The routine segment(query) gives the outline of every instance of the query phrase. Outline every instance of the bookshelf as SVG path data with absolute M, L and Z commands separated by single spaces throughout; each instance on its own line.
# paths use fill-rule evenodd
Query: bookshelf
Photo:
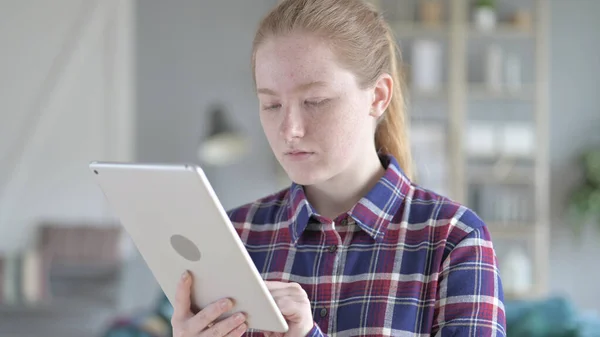
M 31 246 L 19 251 L 0 255 L 0 314 L 44 314 L 66 312 L 76 307 L 80 303 L 85 301 L 99 305 L 116 301 L 114 292 L 122 273 L 122 256 L 119 248 L 122 230 L 113 223 L 82 221 L 63 221 L 48 220 L 40 222 Z
M 475 23 L 473 0 L 371 0 L 390 24 L 398 41 L 407 71 L 411 138 L 417 166 L 417 182 L 452 198 L 475 210 L 485 221 L 492 235 L 500 263 L 501 272 L 509 273 L 509 263 L 505 258 L 513 251 L 524 251 L 531 266 L 527 276 L 530 280 L 527 291 L 513 291 L 509 284 L 505 288 L 507 298 L 527 298 L 544 296 L 548 291 L 549 245 L 548 82 L 548 37 L 549 5 L 547 0 L 496 0 L 497 21 L 493 29 L 483 29 Z M 436 76 L 437 86 L 424 89 L 413 72 L 424 67 L 418 64 L 424 57 L 414 50 L 418 48 L 434 50 L 438 49 L 441 70 Z M 424 22 L 421 9 L 425 3 L 437 3 L 442 9 L 437 22 Z M 495 80 L 490 66 L 495 55 L 498 64 L 498 50 L 502 51 L 501 70 L 496 69 Z M 527 19 L 525 24 L 517 25 L 512 19 L 518 14 Z M 427 136 L 427 132 L 438 140 L 437 145 Z M 509 59 L 513 64 L 509 71 Z

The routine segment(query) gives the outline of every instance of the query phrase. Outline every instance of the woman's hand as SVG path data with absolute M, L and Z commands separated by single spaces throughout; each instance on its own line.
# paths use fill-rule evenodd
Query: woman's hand
M 314 325 L 310 303 L 308 296 L 302 287 L 296 283 L 286 283 L 282 282 L 266 281 L 267 286 L 279 309 L 288 323 L 289 328 L 288 332 L 284 334 L 280 333 L 267 333 L 266 336 L 273 337 L 283 336 L 288 337 L 305 337 L 310 331 Z
M 211 304 L 196 314 L 191 313 L 191 275 L 186 271 L 182 276 L 177 289 L 173 315 L 171 321 L 174 337 L 202 337 L 200 336 L 220 337 L 224 336 L 231 337 L 238 337 L 243 335 L 247 331 L 246 319 L 245 315 L 238 313 L 219 322 L 215 322 L 216 319 L 233 308 L 233 302 L 229 299 L 224 299 Z

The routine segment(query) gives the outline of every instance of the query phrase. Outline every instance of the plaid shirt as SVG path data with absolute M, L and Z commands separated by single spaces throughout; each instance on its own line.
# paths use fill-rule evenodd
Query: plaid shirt
M 262 277 L 267 280 L 299 283 L 307 293 L 311 303 L 315 324 L 308 336 L 506 336 L 502 288 L 494 248 L 487 228 L 474 212 L 465 207 L 417 186 L 407 179 L 394 157 L 385 156 L 381 158 L 386 168 L 385 174 L 371 190 L 349 211 L 332 220 L 317 214 L 307 200 L 302 186 L 293 183 L 290 188 L 228 212 L 231 219 Z M 256 336 L 258 332 L 248 332 L 247 336 Z

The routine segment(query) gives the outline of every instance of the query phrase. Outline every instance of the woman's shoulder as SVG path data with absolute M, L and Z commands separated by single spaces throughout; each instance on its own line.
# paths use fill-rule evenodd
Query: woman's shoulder
M 281 220 L 288 214 L 282 213 L 287 211 L 289 191 L 289 188 L 285 188 L 252 201 L 227 210 L 226 212 L 233 224 L 237 227 L 246 224 L 265 224 L 272 223 L 276 220 Z
M 400 225 L 400 228 L 405 227 L 410 231 L 406 234 L 415 233 L 420 236 L 426 233 L 435 233 L 435 237 L 423 237 L 423 239 L 437 240 L 435 242 L 445 241 L 444 235 L 452 236 L 458 234 L 465 236 L 470 232 L 485 229 L 485 225 L 481 218 L 470 208 L 458 201 L 446 196 L 444 191 L 432 189 L 421 184 L 405 174 L 396 158 L 391 155 L 385 155 L 381 157 L 386 166 L 385 183 L 379 194 L 388 196 L 376 201 L 387 210 L 391 210 L 396 224 Z M 395 207 L 391 207 L 387 199 L 394 200 Z
M 445 237 L 446 240 L 456 243 L 474 231 L 479 232 L 483 232 L 484 236 L 488 236 L 486 224 L 478 214 L 472 209 L 464 204 L 449 197 L 413 183 L 413 191 L 410 197 L 406 201 L 408 213 L 408 227 L 416 227 L 431 226 L 436 227 L 433 232 Z M 440 237 L 435 239 L 444 239 Z

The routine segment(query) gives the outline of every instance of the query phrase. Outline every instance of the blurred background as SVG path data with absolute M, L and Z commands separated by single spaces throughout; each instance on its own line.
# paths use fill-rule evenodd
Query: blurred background
M 92 160 L 197 163 L 203 166 L 225 208 L 231 208 L 275 191 L 289 183 L 272 155 L 260 126 L 250 67 L 251 44 L 258 21 L 278 0 L 212 0 L 208 1 L 112 0 L 0 0 L 0 221 L 0 336 L 167 336 L 170 308 L 151 274 L 104 201 L 86 166 Z M 393 27 L 402 52 L 407 83 L 411 135 L 419 184 L 467 204 L 487 222 L 493 236 L 503 278 L 510 336 L 598 336 L 600 304 L 600 217 L 600 184 L 600 0 L 373 0 Z

